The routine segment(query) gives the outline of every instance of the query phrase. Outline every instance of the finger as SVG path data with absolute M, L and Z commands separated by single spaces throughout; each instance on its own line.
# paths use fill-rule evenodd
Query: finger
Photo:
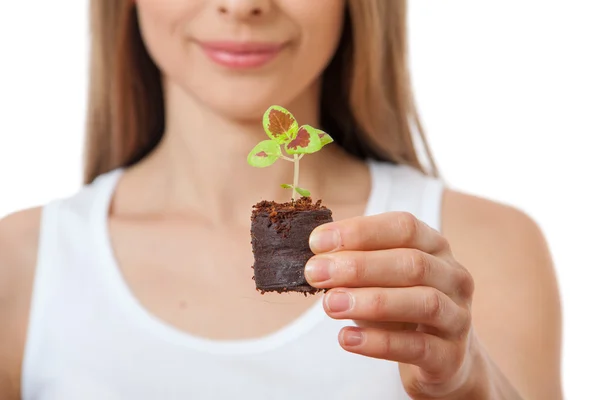
M 363 328 L 368 328 L 370 327 L 375 328 L 386 329 L 396 331 L 406 330 L 407 331 L 416 331 L 419 325 L 417 324 L 403 322 L 369 321 L 362 320 L 360 321 L 353 321 L 356 326 Z M 426 333 L 432 333 L 431 331 Z
M 313 257 L 308 262 L 305 268 L 306 279 L 313 286 L 319 288 L 350 287 L 396 287 L 429 286 L 437 289 L 451 297 L 470 296 L 473 291 L 473 280 L 470 274 L 462 267 L 451 266 L 443 259 L 419 250 L 400 248 L 398 249 L 371 251 L 342 251 Z
M 437 253 L 449 248 L 447 241 L 435 230 L 409 213 L 399 212 L 390 212 L 372 216 L 358 217 L 324 224 L 316 228 L 311 234 L 309 243 L 312 251 L 317 254 L 343 250 L 379 250 L 406 247 L 418 249 L 428 253 Z
M 356 288 L 332 289 L 325 294 L 323 303 L 325 311 L 333 319 L 349 319 L 361 321 L 403 322 L 421 324 L 436 329 L 442 335 L 446 337 L 461 337 L 467 332 L 470 325 L 470 314 L 468 310 L 460 307 L 445 294 L 431 287 L 418 286 L 405 288 Z
M 342 348 L 350 352 L 374 358 L 383 359 L 416 366 L 423 370 L 422 376 L 427 378 L 428 382 L 422 383 L 433 383 L 437 381 L 441 382 L 451 377 L 460 368 L 465 354 L 459 342 L 448 341 L 434 335 L 415 331 L 399 331 L 370 327 L 366 328 L 352 327 L 345 327 L 339 333 L 338 340 Z

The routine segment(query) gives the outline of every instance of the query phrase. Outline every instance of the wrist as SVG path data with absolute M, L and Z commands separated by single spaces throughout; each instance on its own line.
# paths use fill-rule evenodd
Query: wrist
M 466 400 L 498 400 L 496 396 L 493 393 L 493 383 L 492 372 L 489 364 L 483 355 L 477 355 L 478 360 L 474 363 L 474 367 L 465 386 L 465 392 L 458 398 Z
M 469 360 L 465 367 L 465 380 L 460 392 L 453 396 L 453 399 L 472 400 L 498 400 L 493 393 L 493 369 L 486 351 L 479 342 L 474 332 L 469 348 Z

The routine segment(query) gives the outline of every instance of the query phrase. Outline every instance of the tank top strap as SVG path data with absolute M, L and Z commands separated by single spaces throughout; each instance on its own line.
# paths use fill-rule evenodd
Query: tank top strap
M 441 231 L 441 211 L 445 185 L 442 179 L 427 175 L 413 167 L 406 165 L 399 165 L 376 161 L 369 161 L 372 174 L 372 200 L 369 214 L 376 214 L 385 212 L 398 211 L 409 212 L 436 230 Z

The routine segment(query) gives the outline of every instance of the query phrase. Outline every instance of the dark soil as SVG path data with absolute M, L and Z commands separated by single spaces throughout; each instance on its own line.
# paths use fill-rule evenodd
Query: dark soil
M 251 219 L 252 223 L 251 228 L 252 247 L 255 260 L 253 267 L 256 287 L 261 293 L 270 292 L 300 292 L 306 295 L 317 293 L 322 290 L 309 286 L 304 277 L 304 267 L 307 261 L 314 255 L 310 249 L 308 241 L 311 233 L 318 226 L 333 220 L 331 210 L 321 204 L 320 200 L 314 203 L 310 197 L 303 197 L 298 200 L 286 203 L 278 203 L 270 201 L 262 201 L 256 204 L 253 208 Z

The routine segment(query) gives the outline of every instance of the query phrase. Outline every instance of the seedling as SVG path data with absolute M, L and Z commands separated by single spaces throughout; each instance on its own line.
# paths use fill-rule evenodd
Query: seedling
M 294 163 L 294 170 L 293 183 L 280 185 L 285 189 L 292 189 L 292 201 L 296 200 L 296 193 L 306 198 L 311 195 L 309 191 L 298 186 L 299 180 L 300 160 L 307 154 L 311 154 L 320 150 L 326 145 L 333 142 L 331 136 L 324 132 L 309 125 L 300 126 L 292 114 L 282 106 L 273 105 L 263 114 L 263 128 L 270 139 L 262 141 L 252 149 L 247 158 L 249 164 L 254 167 L 263 168 L 270 166 L 280 159 Z M 284 152 L 291 157 L 286 156 Z

